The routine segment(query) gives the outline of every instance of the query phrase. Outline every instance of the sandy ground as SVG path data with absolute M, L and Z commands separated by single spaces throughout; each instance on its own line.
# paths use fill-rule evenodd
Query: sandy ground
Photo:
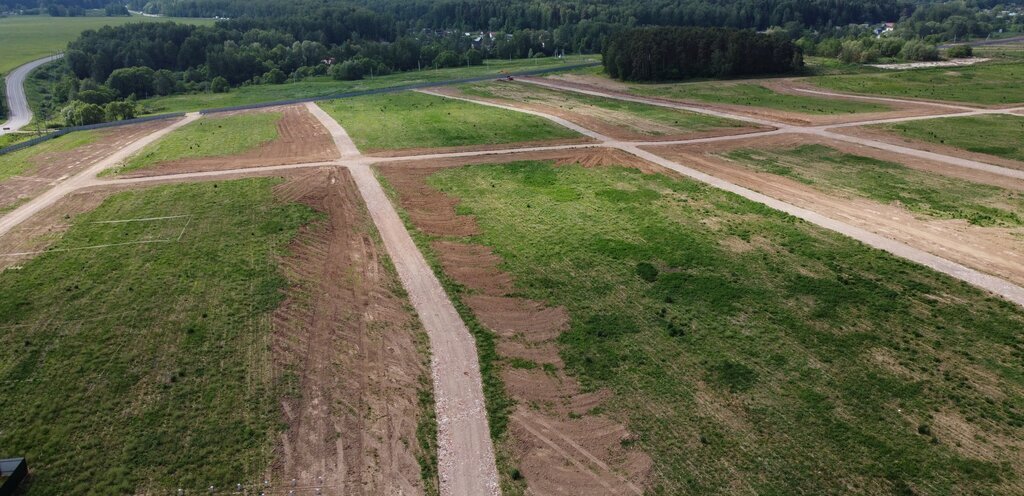
M 1024 162 L 985 154 L 972 152 L 944 144 L 928 142 L 906 137 L 899 134 L 880 129 L 864 127 L 845 127 L 836 129 L 838 133 L 846 135 L 859 137 L 892 144 L 966 159 L 1018 170 L 1024 170 Z
M 162 120 L 97 131 L 99 137 L 95 142 L 72 150 L 40 154 L 30 159 L 32 166 L 23 173 L 0 182 L 0 210 L 30 199 L 51 188 L 58 182 L 80 172 L 89 165 L 134 141 L 169 124 L 171 120 Z
M 298 390 L 281 400 L 281 410 L 288 427 L 280 436 L 270 477 L 286 488 L 294 478 L 299 486 L 322 486 L 329 494 L 423 494 L 424 486 L 416 456 L 421 451 L 415 434 L 420 413 L 417 392 L 427 373 L 427 358 L 417 348 L 418 323 L 405 306 L 396 277 L 385 268 L 381 249 L 371 234 L 374 229 L 348 171 L 334 168 L 293 173 L 288 181 L 276 187 L 275 192 L 282 201 L 304 203 L 327 215 L 325 222 L 303 229 L 280 262 L 291 285 L 285 300 L 273 315 L 273 352 L 276 374 L 295 373 Z
M 797 135 L 782 135 L 748 142 L 738 142 L 666 147 L 648 147 L 649 151 L 738 185 L 743 186 L 794 205 L 812 210 L 833 219 L 862 228 L 986 273 L 998 276 L 1024 286 L 1024 228 L 976 227 L 965 221 L 932 219 L 911 212 L 897 205 L 890 205 L 855 196 L 829 192 L 777 175 L 753 171 L 744 166 L 715 155 L 726 150 L 749 147 L 763 149 L 792 147 L 815 142 L 846 152 L 899 162 L 901 158 L 842 142 Z M 934 170 L 927 162 L 910 160 L 906 165 L 915 169 Z M 1004 183 L 1012 184 L 1011 189 L 1024 192 L 1024 182 L 1004 179 Z
M 282 118 L 277 122 L 278 138 L 245 153 L 230 156 L 194 158 L 166 162 L 118 175 L 121 177 L 140 177 L 208 171 L 326 161 L 337 159 L 339 155 L 330 134 L 310 112 L 302 105 L 289 106 L 213 115 L 207 118 L 212 120 L 241 113 L 264 112 L 282 112 Z
M 992 60 L 988 58 L 961 58 L 942 61 L 922 62 L 899 63 L 887 64 L 868 64 L 869 66 L 882 69 L 893 70 L 899 70 L 942 67 L 959 67 L 972 65 Z
M 819 126 L 883 118 L 891 118 L 940 114 L 948 111 L 926 104 L 906 101 L 893 101 L 884 103 L 892 108 L 889 111 L 831 115 L 817 115 L 759 107 L 719 103 L 711 103 L 699 100 L 678 99 L 644 96 L 642 98 L 653 101 L 684 103 L 699 108 L 714 109 L 745 116 L 798 126 Z M 587 75 L 566 74 L 540 78 L 523 78 L 527 81 L 553 82 L 573 88 L 616 93 L 622 95 L 631 96 L 628 91 L 630 86 L 611 79 Z M 795 89 L 804 85 L 792 79 L 752 79 L 739 81 L 738 84 L 757 84 L 780 93 L 807 97 Z M 871 102 L 871 99 L 850 95 L 843 98 Z
M 568 328 L 569 316 L 564 308 L 513 296 L 514 282 L 511 276 L 498 268 L 501 259 L 485 246 L 461 241 L 435 241 L 433 247 L 446 273 L 456 281 L 474 292 L 463 299 L 481 322 L 498 336 L 497 350 L 503 358 L 521 358 L 553 366 L 555 373 L 506 367 L 500 372 L 506 390 L 519 403 L 511 417 L 510 446 L 515 464 L 524 476 L 531 494 L 591 495 L 596 494 L 641 494 L 653 466 L 650 458 L 638 450 L 623 448 L 623 441 L 632 437 L 626 428 L 607 417 L 589 413 L 611 395 L 609 391 L 583 393 L 575 380 L 564 372 L 555 339 Z M 428 186 L 425 179 L 441 168 L 462 165 L 456 160 L 440 160 L 409 167 L 402 164 L 379 165 L 380 172 L 399 193 L 399 202 L 419 229 L 434 236 L 465 238 L 479 233 L 474 217 L 457 215 L 454 209 L 458 201 Z M 591 166 L 632 162 L 623 154 L 601 150 L 546 152 L 530 158 L 555 160 L 559 163 L 580 163 Z M 521 155 L 488 158 L 495 162 L 523 159 Z
M 495 82 L 489 90 L 502 98 L 496 99 L 467 95 L 455 87 L 446 87 L 433 90 L 435 93 L 508 105 L 528 110 L 534 110 L 554 115 L 617 140 L 632 141 L 646 140 L 653 141 L 663 141 L 743 134 L 764 130 L 767 128 L 754 126 L 725 127 L 698 131 L 684 131 L 670 125 L 650 120 L 628 112 L 611 110 L 589 105 L 556 101 L 553 96 L 542 93 L 535 94 L 524 91 L 523 85 L 507 82 Z M 524 101 L 527 95 L 531 97 L 529 101 Z

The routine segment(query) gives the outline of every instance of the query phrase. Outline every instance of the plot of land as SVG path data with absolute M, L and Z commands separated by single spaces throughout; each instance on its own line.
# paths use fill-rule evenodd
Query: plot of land
M 555 115 L 618 139 L 679 139 L 714 135 L 737 134 L 755 130 L 743 123 L 707 115 L 625 101 L 554 90 L 537 86 L 502 82 L 489 82 L 463 86 L 446 91 L 537 110 Z
M 250 111 L 223 115 L 213 114 L 176 130 L 129 159 L 111 172 L 133 176 L 216 170 L 332 160 L 338 156 L 334 143 L 326 129 L 302 106 L 290 106 L 268 111 Z
M 113 194 L 98 191 L 74 195 L 39 219 L 71 226 L 24 226 L 45 237 L 47 251 L 0 272 L 0 388 L 5 399 L 0 414 L 19 428 L 0 431 L 0 444 L 35 461 L 29 494 L 71 494 L 102 487 L 116 493 L 166 493 L 182 486 L 192 493 L 242 484 L 255 490 L 266 477 L 283 487 L 295 478 L 306 488 L 321 487 L 330 492 L 424 493 L 437 486 L 430 392 L 424 341 L 385 258 L 379 252 L 373 230 L 347 174 L 316 172 L 284 181 L 266 178 L 165 186 Z M 0 243 L 7 250 L 9 238 L 28 238 L 29 232 L 11 232 Z
M 1024 168 L 1024 117 L 1009 115 L 984 115 L 980 116 L 961 117 L 923 121 L 915 121 L 885 125 L 876 127 L 898 134 L 903 137 L 962 149 L 970 152 L 1003 158 L 1018 162 L 1017 168 Z
M 487 107 L 467 102 L 412 92 L 399 93 L 338 100 L 321 103 L 322 107 L 345 128 L 362 153 L 393 151 L 405 154 L 428 148 L 448 148 L 508 144 L 568 142 L 581 140 L 579 134 L 542 118 L 502 109 Z
M 1008 63 L 986 63 L 967 67 L 925 69 L 869 74 L 826 76 L 812 78 L 813 83 L 829 89 L 853 93 L 863 93 L 889 96 L 951 101 L 987 105 L 1006 105 L 1024 102 L 1024 86 L 1018 82 L 1024 73 L 1024 65 Z
M 945 277 L 728 194 L 688 181 L 622 167 L 588 168 L 540 162 L 447 168 L 417 181 L 383 170 L 446 275 L 462 286 L 455 294 L 496 337 L 500 374 L 515 401 L 510 434 L 504 445 L 528 483 L 542 493 L 558 480 L 571 481 L 558 489 L 581 494 L 599 483 L 537 439 L 547 439 L 595 473 L 601 470 L 582 453 L 589 452 L 622 478 L 630 478 L 651 492 L 670 494 L 755 493 L 1015 493 L 1021 490 L 1022 389 L 1018 331 L 1024 323 L 1020 309 Z M 650 455 L 651 472 L 637 471 L 638 453 Z M 618 494 L 630 492 L 626 485 L 595 490 Z M 559 436 L 580 441 L 580 450 L 567 447 Z

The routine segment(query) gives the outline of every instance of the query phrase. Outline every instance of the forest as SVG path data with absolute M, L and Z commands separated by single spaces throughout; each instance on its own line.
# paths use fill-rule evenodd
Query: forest
M 714 78 L 785 73 L 799 70 L 803 65 L 802 52 L 790 39 L 777 35 L 758 34 L 752 31 L 724 28 L 685 28 L 660 27 L 656 28 L 641 28 L 621 31 L 610 39 L 603 54 L 603 62 L 605 69 L 611 77 L 629 81 L 657 81 L 704 77 Z

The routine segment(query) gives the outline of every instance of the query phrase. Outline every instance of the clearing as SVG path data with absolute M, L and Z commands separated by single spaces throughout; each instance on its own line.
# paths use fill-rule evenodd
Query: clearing
M 109 170 L 109 174 L 127 174 L 133 176 L 206 171 L 333 160 L 338 157 L 331 136 L 308 111 L 303 105 L 208 115 L 171 133 L 149 146 L 117 168 Z
M 731 195 L 690 181 L 609 164 L 626 157 L 605 156 L 601 160 L 579 157 L 594 169 L 563 160 L 446 168 L 382 166 L 423 247 L 441 268 L 454 298 L 475 317 L 490 338 L 481 340 L 481 354 L 517 405 L 508 407 L 510 426 L 498 444 L 514 469 L 506 466 L 506 494 L 523 490 L 519 476 L 536 492 L 627 494 L 636 486 L 655 493 L 822 493 L 914 491 L 933 494 L 985 492 L 1013 494 L 1022 490 L 1020 449 L 1024 448 L 1020 329 L 1024 320 L 1019 308 L 944 276 Z
M 816 85 L 838 91 L 917 99 L 959 102 L 990 106 L 1004 106 L 1024 102 L 1024 85 L 1019 84 L 1024 71 L 1024 66 L 1018 63 L 999 63 L 991 62 L 972 66 L 923 69 L 881 73 L 814 77 L 809 80 Z
M 468 149 L 476 145 L 504 145 L 551 144 L 586 141 L 579 134 L 542 118 L 511 111 L 415 92 L 397 93 L 328 101 L 318 104 L 344 127 L 361 152 L 385 155 L 401 155 L 414 154 L 427 148 L 456 149 Z
M 508 105 L 539 111 L 557 116 L 616 139 L 627 140 L 668 140 L 743 133 L 760 129 L 741 122 L 696 113 L 644 104 L 550 89 L 538 86 L 499 81 L 460 86 L 456 88 L 444 88 L 437 91 L 460 96 L 468 96 Z
M 993 157 L 1004 158 L 996 165 L 1005 165 L 1009 163 L 1011 168 L 1024 169 L 1024 116 L 1004 115 L 984 115 L 898 123 L 876 126 L 872 129 L 881 129 L 899 135 L 901 144 L 911 143 L 915 141 L 928 143 L 919 143 L 917 147 L 926 147 L 930 151 L 937 151 L 933 145 L 944 145 L 942 152 L 947 154 L 951 150 L 960 149 L 971 153 L 967 158 L 978 158 L 985 155 L 990 163 Z

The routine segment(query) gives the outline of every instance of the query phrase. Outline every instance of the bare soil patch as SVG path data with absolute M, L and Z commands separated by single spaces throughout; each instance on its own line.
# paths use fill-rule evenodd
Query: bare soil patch
M 846 135 L 870 139 L 900 146 L 976 161 L 1018 170 L 1024 170 L 1024 162 L 996 156 L 968 151 L 963 149 L 944 144 L 928 142 L 915 139 L 881 129 L 870 127 L 845 127 L 833 129 L 831 131 Z
M 372 225 L 347 169 L 330 169 L 297 174 L 275 189 L 281 200 L 302 202 L 327 215 L 325 221 L 303 229 L 280 262 L 291 284 L 285 300 L 273 316 L 273 339 L 274 373 L 291 379 L 294 387 L 280 404 L 287 430 L 281 434 L 270 474 L 285 487 L 294 478 L 299 486 L 322 486 L 327 494 L 421 494 L 425 491 L 417 458 L 420 448 L 415 434 L 420 413 L 417 393 L 427 383 L 427 366 L 417 337 L 418 323 L 405 306 L 396 277 L 385 268 L 384 255 L 372 234 Z
M 41 154 L 28 159 L 33 165 L 24 174 L 12 177 L 0 183 L 0 209 L 28 200 L 51 188 L 55 183 L 72 176 L 135 141 L 164 127 L 171 125 L 177 119 L 167 119 L 118 127 L 106 130 L 96 131 L 99 136 L 95 142 L 71 150 Z
M 650 147 L 649 151 L 715 176 L 786 202 L 814 211 L 826 216 L 876 233 L 942 257 L 1019 284 L 1024 284 L 1024 228 L 979 227 L 962 220 L 929 219 L 920 217 L 897 205 L 889 205 L 863 198 L 825 193 L 813 187 L 782 176 L 754 171 L 714 154 L 736 148 L 783 148 L 813 143 L 819 143 L 842 151 L 900 163 L 912 168 L 943 173 L 937 166 L 924 161 L 889 155 L 884 152 L 822 138 L 799 135 L 778 135 L 759 139 L 662 147 Z M 1000 177 L 999 182 L 989 181 L 989 183 L 1024 192 L 1022 182 Z
M 329 131 L 302 105 L 290 106 L 226 113 L 221 116 L 227 116 L 245 112 L 282 112 L 282 117 L 277 123 L 278 137 L 273 140 L 245 153 L 229 156 L 193 158 L 165 162 L 152 167 L 141 168 L 121 175 L 118 177 L 142 177 L 195 172 L 200 172 L 312 162 L 330 161 L 340 157 Z
M 412 157 L 420 155 L 457 153 L 466 152 L 513 150 L 523 148 L 547 146 L 596 143 L 594 139 L 587 137 L 529 141 L 500 144 L 490 144 L 433 148 L 427 147 L 392 150 L 371 151 L 362 155 L 370 157 Z
M 682 132 L 670 126 L 646 119 L 640 116 L 623 112 L 594 108 L 578 105 L 567 108 L 559 105 L 555 102 L 523 102 L 507 99 L 485 98 L 473 95 L 468 95 L 453 87 L 441 87 L 434 92 L 461 98 L 468 98 L 528 110 L 536 111 L 556 116 L 617 140 L 628 141 L 667 141 L 722 136 L 730 136 L 762 131 L 768 129 L 760 126 L 734 127 L 725 127 L 703 131 Z
M 498 354 L 503 358 L 526 360 L 537 365 L 532 368 L 504 366 L 501 375 L 507 391 L 518 403 L 511 418 L 509 449 L 532 494 L 592 495 L 597 494 L 640 494 L 650 475 L 652 464 L 649 457 L 635 448 L 624 447 L 632 436 L 620 423 L 591 411 L 611 396 L 609 391 L 583 392 L 576 380 L 565 373 L 555 338 L 568 328 L 569 316 L 564 307 L 552 307 L 543 302 L 507 296 L 514 287 L 512 277 L 499 269 L 500 258 L 485 246 L 453 241 L 436 241 L 433 246 L 446 273 L 469 290 L 464 299 L 481 323 L 496 333 Z M 380 172 L 398 192 L 399 200 L 419 229 L 434 236 L 465 237 L 479 232 L 474 219 L 455 214 L 456 200 L 428 186 L 425 179 L 442 168 L 466 165 L 461 159 L 408 164 L 391 163 L 379 167 Z M 467 157 L 469 163 L 479 163 L 481 158 L 487 158 L 489 162 L 547 159 L 568 163 L 577 157 L 595 166 L 612 160 L 604 151 L 580 150 L 561 151 L 528 158 L 520 154 L 499 157 Z

